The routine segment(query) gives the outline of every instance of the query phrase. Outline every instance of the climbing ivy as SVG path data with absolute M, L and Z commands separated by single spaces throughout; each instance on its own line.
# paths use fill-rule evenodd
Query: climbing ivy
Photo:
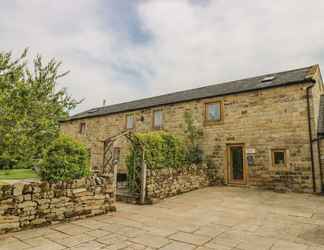
M 185 124 L 186 143 L 186 149 L 187 147 L 186 154 L 186 162 L 190 163 L 191 164 L 197 164 L 195 165 L 202 163 L 203 159 L 203 152 L 201 148 L 200 147 L 199 143 L 203 135 L 203 133 L 202 129 L 197 126 L 194 120 L 191 112 L 185 112 L 184 116 Z

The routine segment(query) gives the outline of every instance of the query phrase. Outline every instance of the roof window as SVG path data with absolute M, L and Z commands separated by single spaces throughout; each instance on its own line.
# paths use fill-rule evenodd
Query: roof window
M 264 78 L 260 81 L 262 82 L 266 82 L 273 81 L 275 78 L 275 76 L 268 76 Z
M 90 113 L 93 113 L 97 111 L 99 109 L 95 108 L 93 109 L 92 109 L 86 112 Z

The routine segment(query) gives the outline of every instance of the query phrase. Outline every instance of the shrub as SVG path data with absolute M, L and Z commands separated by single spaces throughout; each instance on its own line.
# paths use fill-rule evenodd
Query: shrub
M 43 180 L 52 181 L 65 181 L 74 179 L 78 179 L 89 174 L 90 170 L 89 163 L 89 157 L 88 152 L 84 145 L 83 145 L 69 137 L 60 135 L 48 148 L 45 152 L 45 154 L 40 166 L 40 174 Z
M 164 132 L 152 132 L 148 133 L 140 133 L 135 135 L 139 142 L 144 145 L 144 156 L 147 167 L 151 169 L 156 168 L 177 168 L 182 167 L 185 163 L 185 146 L 183 140 L 171 134 Z M 130 152 L 126 160 L 126 165 L 132 168 L 135 160 L 135 164 L 140 164 L 141 158 L 141 149 L 133 145 L 133 147 Z
M 134 135 L 134 139 L 144 146 L 144 159 L 148 169 L 175 168 L 179 168 L 185 166 L 186 152 L 185 148 L 184 141 L 177 137 L 171 134 L 164 132 L 152 132 L 148 133 L 139 133 Z M 140 182 L 139 177 L 140 169 L 142 161 L 142 153 L 141 146 L 132 144 L 132 147 L 129 154 L 126 158 L 126 163 L 128 170 L 128 186 L 131 191 L 138 191 Z

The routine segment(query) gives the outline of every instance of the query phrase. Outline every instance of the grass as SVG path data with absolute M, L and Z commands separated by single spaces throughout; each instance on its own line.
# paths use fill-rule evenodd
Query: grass
M 10 170 L 0 170 L 0 182 L 4 180 L 15 180 L 32 179 L 36 179 L 40 178 L 38 176 L 33 170 L 29 169 L 12 169 Z

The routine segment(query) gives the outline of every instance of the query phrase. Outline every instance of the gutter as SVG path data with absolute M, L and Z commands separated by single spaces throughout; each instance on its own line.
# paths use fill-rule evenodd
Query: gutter
M 308 129 L 309 131 L 310 148 L 311 160 L 312 181 L 313 185 L 313 192 L 316 193 L 316 189 L 315 172 L 314 160 L 313 145 L 313 140 L 311 122 L 311 118 L 310 101 L 310 96 L 309 91 L 314 85 L 312 84 L 306 88 L 307 108 Z

